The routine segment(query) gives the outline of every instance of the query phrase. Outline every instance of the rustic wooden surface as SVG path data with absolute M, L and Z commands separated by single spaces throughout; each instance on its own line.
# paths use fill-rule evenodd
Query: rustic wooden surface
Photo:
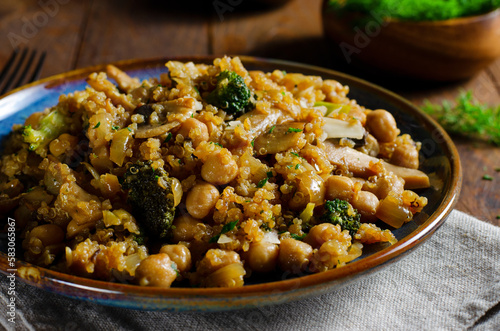
M 446 99 L 454 99 L 461 90 L 472 90 L 479 101 L 496 105 L 500 104 L 500 60 L 469 80 L 456 83 L 439 84 L 415 83 L 409 80 L 389 81 L 379 76 L 370 76 L 332 57 L 332 46 L 323 37 L 320 13 L 321 0 L 293 0 L 280 7 L 266 7 L 254 1 L 217 1 L 227 6 L 216 11 L 213 1 L 190 1 L 178 2 L 173 8 L 169 1 L 95 0 L 1 0 L 0 5 L 0 65 L 6 62 L 14 46 L 25 46 L 47 51 L 47 57 L 41 76 L 45 77 L 77 68 L 125 59 L 166 56 L 239 54 L 286 59 L 332 68 L 366 78 L 395 91 L 419 105 L 426 99 L 436 102 Z M 453 138 L 461 156 L 464 177 L 461 196 L 456 208 L 500 227 L 500 196 L 499 189 L 500 173 L 494 170 L 500 166 L 500 148 L 459 138 Z M 481 180 L 484 173 L 493 176 L 493 181 Z

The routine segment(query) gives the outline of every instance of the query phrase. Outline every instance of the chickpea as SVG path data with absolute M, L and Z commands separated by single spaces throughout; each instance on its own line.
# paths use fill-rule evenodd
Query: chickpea
M 54 224 L 43 224 L 45 225 L 40 225 L 32 229 L 29 235 L 30 239 L 34 238 L 38 238 L 42 242 L 44 246 L 52 245 L 60 243 L 64 240 L 64 231 L 58 226 Z
M 199 223 L 199 221 L 188 214 L 186 214 L 175 218 L 173 222 L 171 231 L 172 233 L 172 242 L 177 243 L 180 241 L 189 241 L 193 240 L 197 232 L 197 226 Z
M 378 199 L 382 199 L 386 197 L 392 190 L 398 197 L 402 194 L 404 190 L 404 185 L 405 183 L 403 179 L 395 175 L 387 175 L 377 178 L 376 183 L 368 183 L 363 186 L 363 190 L 365 190 L 374 193 Z
M 177 244 L 175 245 L 166 245 L 160 248 L 160 253 L 164 253 L 168 255 L 172 261 L 176 263 L 179 273 L 183 273 L 189 271 L 192 265 L 191 254 L 190 250 L 184 245 Z
M 362 217 L 362 221 L 371 221 L 376 220 L 375 214 L 376 214 L 379 203 L 379 200 L 376 195 L 370 192 L 366 191 L 359 191 L 355 199 L 351 203 L 354 208 L 358 210 Z
M 311 228 L 309 232 L 305 238 L 304 237 L 304 242 L 308 243 L 314 248 L 318 248 L 326 242 L 335 239 L 345 241 L 349 241 L 350 239 L 348 233 L 344 233 L 340 227 L 340 226 L 329 223 L 322 223 Z
M 187 120 L 183 122 L 180 128 L 176 133 L 181 135 L 186 138 L 190 138 L 192 141 L 193 147 L 197 147 L 202 141 L 208 141 L 209 137 L 208 129 L 206 124 L 196 119 L 192 118 L 188 118 Z
M 251 269 L 256 272 L 265 273 L 275 270 L 279 254 L 279 247 L 275 244 L 267 242 L 257 242 L 250 244 L 249 250 L 245 254 L 245 261 L 250 268 Z
M 186 199 L 186 207 L 190 215 L 198 219 L 201 219 L 205 217 L 211 212 L 215 205 L 219 197 L 219 192 L 215 186 L 208 183 L 204 182 L 195 185 L 188 193 Z
M 392 114 L 384 109 L 378 109 L 373 111 L 369 112 L 367 116 L 366 127 L 371 134 L 380 142 L 390 142 L 394 141 L 400 132 L 398 128 L 395 120 Z
M 176 265 L 167 254 L 163 253 L 151 255 L 141 261 L 135 272 L 136 280 L 139 285 L 144 286 L 152 286 L 169 288 L 177 276 Z
M 359 150 L 368 155 L 375 157 L 377 157 L 380 152 L 380 148 L 379 144 L 377 140 L 372 134 L 368 134 L 365 139 L 365 145 L 364 145 L 357 150 Z
M 213 273 L 218 270 L 228 265 L 233 264 L 241 264 L 241 260 L 239 254 L 233 251 L 228 251 L 220 249 L 211 249 L 206 252 L 204 257 L 200 260 L 197 266 L 197 272 L 199 275 L 206 276 Z
M 283 271 L 289 271 L 297 274 L 306 269 L 313 255 L 313 248 L 309 244 L 290 238 L 281 240 L 279 255 L 278 259 L 280 267 Z
M 418 169 L 419 165 L 419 153 L 415 145 L 409 144 L 404 144 L 402 145 L 397 145 L 393 152 L 389 161 L 390 163 L 407 168 Z
M 354 183 L 349 177 L 333 175 L 327 178 L 326 185 L 326 199 L 332 200 L 336 198 L 343 200 L 351 201 L 354 196 Z
M 237 176 L 238 172 L 238 167 L 236 161 L 232 157 L 229 151 L 225 152 L 221 151 L 220 153 L 213 154 L 208 156 L 203 165 L 201 169 L 201 175 L 204 180 L 215 185 L 222 185 L 227 184 L 233 180 Z

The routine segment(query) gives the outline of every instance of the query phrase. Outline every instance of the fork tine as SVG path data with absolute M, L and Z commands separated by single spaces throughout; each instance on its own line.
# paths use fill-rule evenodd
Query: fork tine
M 22 50 L 21 54 L 14 68 L 14 69 L 9 71 L 11 76 L 12 77 L 10 77 L 6 79 L 6 83 L 3 88 L 0 92 L 0 96 L 7 92 L 10 88 L 12 84 L 14 78 L 16 74 L 20 69 L 21 68 L 27 53 L 28 49 L 27 48 Z
M 32 82 L 39 79 L 41 70 L 46 56 L 46 51 L 43 51 L 39 58 L 38 62 L 33 72 L 31 78 L 30 76 L 29 82 Z
M 24 67 L 23 71 L 22 72 L 15 83 L 14 83 L 12 87 L 13 89 L 18 87 L 22 85 L 23 81 L 29 70 L 34 60 L 36 54 L 36 50 L 33 50 L 30 55 L 28 60 Z
M 14 49 L 9 58 L 7 62 L 0 73 L 0 82 L 2 82 L 5 76 L 8 72 L 12 65 L 18 53 L 19 53 L 19 49 L 15 48 L 17 49 Z

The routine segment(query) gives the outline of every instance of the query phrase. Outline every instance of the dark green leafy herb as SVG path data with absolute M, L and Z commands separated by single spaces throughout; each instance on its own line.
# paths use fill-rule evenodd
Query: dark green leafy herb
M 307 234 L 303 233 L 305 234 L 298 236 L 300 235 L 295 234 L 291 234 L 291 238 L 298 240 L 303 240 Z
M 267 177 L 263 179 L 258 182 L 257 187 L 260 188 L 264 187 L 267 182 L 268 182 L 268 178 Z
M 377 16 L 397 18 L 401 20 L 417 21 L 438 20 L 443 20 L 458 17 L 471 16 L 487 12 L 500 7 L 500 0 L 417 0 L 351 0 L 347 1 L 343 0 L 330 0 L 328 4 L 328 8 L 339 12 L 359 12 L 372 15 L 377 12 Z
M 172 138 L 172 134 L 170 131 L 164 141 L 164 143 L 165 143 L 169 142 Z
M 287 133 L 291 133 L 302 132 L 302 129 L 298 129 L 290 127 L 289 126 Z
M 216 243 L 219 239 L 221 235 L 233 230 L 236 226 L 238 224 L 239 220 L 235 220 L 235 221 L 225 224 L 222 228 L 220 234 L 217 235 L 213 237 L 209 240 L 209 243 Z
M 486 174 L 484 175 L 483 175 L 482 179 L 485 180 L 487 180 L 492 181 L 493 179 L 493 177 L 487 174 Z
M 271 127 L 268 133 L 271 134 L 273 132 L 276 127 L 275 125 Z
M 99 127 L 101 123 L 99 122 L 92 128 L 95 129 L 99 128 Z
M 500 106 L 495 108 L 480 104 L 473 99 L 471 92 L 463 93 L 458 97 L 454 106 L 446 101 L 441 105 L 437 105 L 427 102 L 422 109 L 436 119 L 449 133 L 456 134 L 471 138 L 485 140 L 500 146 Z

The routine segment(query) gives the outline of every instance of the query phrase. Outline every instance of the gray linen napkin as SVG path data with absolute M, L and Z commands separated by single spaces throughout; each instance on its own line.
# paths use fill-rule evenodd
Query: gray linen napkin
M 18 283 L 16 297 L 17 307 L 16 330 L 233 330 L 464 330 L 500 330 L 500 228 L 480 221 L 459 211 L 453 211 L 446 222 L 433 236 L 405 258 L 374 274 L 332 293 L 301 301 L 257 309 L 215 313 L 171 312 L 148 312 L 108 307 L 67 298 Z M 8 280 L 2 276 L 0 280 L 2 286 L 0 322 L 5 329 L 14 329 L 6 314 L 7 294 L 5 289 Z

